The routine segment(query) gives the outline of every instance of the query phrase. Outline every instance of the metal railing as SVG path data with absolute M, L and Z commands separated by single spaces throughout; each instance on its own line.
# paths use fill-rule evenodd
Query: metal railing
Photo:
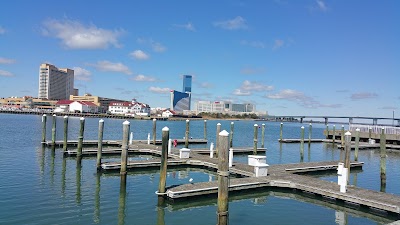
M 355 132 L 356 128 L 360 129 L 360 132 L 368 133 L 371 128 L 371 133 L 378 134 L 379 134 L 382 132 L 382 128 L 384 128 L 385 132 L 385 134 L 400 135 L 400 127 L 387 126 L 369 125 L 351 124 L 349 127 L 350 132 Z

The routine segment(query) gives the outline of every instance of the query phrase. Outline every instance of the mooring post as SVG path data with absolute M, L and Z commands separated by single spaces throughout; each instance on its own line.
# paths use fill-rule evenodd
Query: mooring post
M 264 148 L 265 140 L 265 125 L 263 122 L 262 127 L 262 132 L 261 137 L 262 135 L 261 139 L 262 137 L 261 144 L 261 148 Z
M 132 145 L 133 141 L 133 132 L 130 132 L 129 141 L 129 145 Z
M 234 126 L 234 122 L 231 122 L 230 130 L 229 143 L 231 149 L 233 146 L 233 140 Z
M 101 168 L 102 151 L 103 145 L 103 138 L 104 124 L 104 120 L 102 119 L 99 120 L 98 137 L 98 145 L 97 158 L 96 167 L 97 165 L 97 170 L 100 170 Z
M 382 128 L 380 138 L 380 170 L 381 180 L 381 184 L 386 183 L 386 139 L 385 130 L 386 129 Z
M 56 136 L 56 114 L 53 114 L 52 119 L 52 146 L 55 146 Z
M 77 157 L 80 158 L 82 157 L 82 150 L 84 135 L 85 118 L 83 117 L 81 117 L 80 120 L 80 129 L 78 139 L 77 153 Z
M 305 129 L 303 125 L 301 128 L 301 139 L 300 143 L 301 141 L 300 148 L 300 154 L 301 162 L 303 162 L 304 158 L 304 129 Z
M 257 155 L 257 151 L 258 137 L 258 125 L 256 124 L 254 124 L 254 137 L 253 141 L 254 139 L 253 150 L 253 154 L 256 155 Z
M 42 142 L 46 142 L 46 130 L 47 116 L 48 115 L 44 114 L 42 116 Z
M 233 149 L 231 148 L 229 148 L 229 167 L 230 169 L 233 165 Z
M 213 158 L 214 152 L 214 144 L 215 143 L 211 142 L 210 147 L 210 158 Z
M 312 123 L 310 123 L 309 126 L 309 138 L 308 142 L 311 143 L 312 135 Z
M 204 120 L 204 139 L 207 140 L 207 120 Z
M 153 132 L 152 130 L 153 134 L 153 145 L 156 145 L 156 120 L 154 117 L 153 122 Z
M 169 139 L 168 142 L 168 154 L 171 154 L 172 150 L 172 139 Z
M 351 141 L 351 134 L 348 130 L 345 134 L 345 154 L 344 167 L 347 168 L 347 174 L 346 179 L 347 177 L 346 184 L 348 184 L 350 172 L 350 165 Z
M 218 153 L 219 149 L 218 145 L 219 141 L 219 134 L 221 131 L 221 124 L 219 123 L 217 123 L 216 137 L 216 141 L 215 152 L 216 157 L 218 157 Z
M 336 137 L 335 125 L 333 125 L 333 132 L 332 141 L 334 145 Z
M 281 123 L 280 126 L 280 136 L 279 141 L 281 142 L 282 141 L 283 131 L 283 123 Z
M 345 138 L 344 125 L 342 125 L 341 128 L 341 143 L 342 149 L 344 147 L 345 143 Z
M 148 133 L 147 140 L 147 144 L 150 145 L 150 133 Z
M 369 127 L 369 142 L 372 138 L 372 129 L 373 128 Z
M 326 128 L 326 139 L 328 139 L 329 135 L 329 126 L 327 123 Z
M 217 212 L 218 218 L 218 225 L 228 225 L 228 212 L 229 178 L 229 157 L 228 152 L 229 146 L 228 139 L 229 133 L 224 130 L 219 133 L 219 139 L 217 145 L 219 150 L 218 159 L 218 198 L 218 208 Z
M 355 161 L 358 161 L 358 156 L 359 146 L 360 134 L 360 130 L 358 127 L 356 130 L 355 145 L 355 154 L 354 152 Z
M 187 118 L 186 122 L 186 126 L 185 137 L 185 148 L 188 148 L 189 146 L 189 128 L 190 130 L 189 125 L 189 121 Z
M 167 168 L 167 164 L 168 154 L 167 147 L 169 136 L 169 129 L 168 127 L 164 127 L 162 130 L 162 151 L 161 158 L 160 175 L 159 186 L 157 194 L 160 196 L 164 194 L 166 189 L 166 184 Z
M 64 116 L 63 119 L 64 117 L 64 135 L 63 150 L 65 153 L 67 150 L 67 146 L 68 142 L 67 144 L 68 136 L 68 116 Z
M 123 122 L 123 136 L 122 141 L 121 162 L 120 175 L 123 176 L 125 176 L 127 172 L 128 151 L 128 141 L 130 129 L 130 122 L 126 120 L 126 121 Z

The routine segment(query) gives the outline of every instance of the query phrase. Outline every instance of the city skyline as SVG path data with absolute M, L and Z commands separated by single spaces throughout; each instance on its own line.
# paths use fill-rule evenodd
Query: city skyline
M 103 3 L 92 1 L 74 1 L 54 3 L 47 1 L 24 2 L 24 8 L 17 2 L 7 1 L 7 7 L 0 7 L 1 15 L 8 20 L 0 20 L 0 97 L 19 96 L 37 96 L 39 67 L 41 63 L 49 63 L 61 68 L 69 68 L 75 70 L 75 87 L 79 89 L 80 95 L 86 92 L 96 95 L 119 99 L 137 98 L 151 106 L 170 107 L 170 90 L 181 90 L 182 76 L 186 74 L 192 75 L 192 108 L 197 100 L 215 101 L 251 102 L 257 106 L 257 111 L 266 111 L 273 115 L 330 115 L 400 117 L 400 92 L 397 87 L 400 82 L 400 23 L 400 15 L 396 9 L 400 8 L 400 2 L 392 0 L 386 1 L 347 1 L 321 0 L 291 1 L 280 0 L 258 1 L 146 2 L 134 2 L 126 1 Z M 44 10 L 44 5 L 52 10 Z

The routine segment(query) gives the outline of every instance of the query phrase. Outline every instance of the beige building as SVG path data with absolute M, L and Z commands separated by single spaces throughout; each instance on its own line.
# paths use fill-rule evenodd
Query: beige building
M 35 98 L 33 98 L 29 96 L 25 96 L 23 97 L 18 97 L 0 98 L 0 107 L 3 108 L 11 108 L 18 109 L 16 108 L 23 109 L 35 109 L 33 108 L 42 109 L 54 109 L 55 107 L 55 103 L 58 101 L 50 100 L 46 100 Z
M 53 65 L 46 63 L 40 64 L 39 73 L 39 83 L 38 98 L 42 99 L 57 100 L 68 99 L 69 96 L 74 93 L 74 70 L 66 68 L 64 69 L 59 69 Z
M 94 96 L 90 94 L 86 94 L 82 96 L 77 96 L 71 95 L 69 96 L 69 100 L 76 101 L 88 102 L 92 102 L 99 107 L 99 112 L 106 112 L 111 102 L 126 102 L 125 100 L 121 100 L 108 98 L 96 96 Z

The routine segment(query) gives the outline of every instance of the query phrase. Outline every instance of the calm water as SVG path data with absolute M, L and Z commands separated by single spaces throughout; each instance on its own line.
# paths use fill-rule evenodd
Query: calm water
M 126 190 L 120 188 L 120 179 L 118 174 L 97 174 L 95 166 L 95 158 L 84 158 L 80 164 L 73 158 L 64 158 L 60 150 L 43 149 L 40 144 L 41 134 L 41 116 L 0 114 L 0 224 L 170 224 L 216 224 L 216 197 L 199 199 L 166 204 L 161 207 L 157 207 L 157 199 L 154 193 L 158 187 L 159 174 L 157 170 L 128 173 Z M 249 192 L 230 196 L 229 213 L 230 224 L 370 224 L 385 224 L 394 220 L 384 215 L 379 216 L 334 204 L 289 191 L 273 190 L 260 192 Z M 267 160 L 269 164 L 291 163 L 300 162 L 299 144 L 279 144 L 279 123 L 267 122 L 266 134 Z M 362 171 L 353 171 L 350 178 L 351 183 L 364 188 L 380 190 L 379 165 L 379 153 L 375 151 L 360 151 L 359 160 L 365 163 Z M 196 182 L 216 180 L 215 173 L 198 169 L 183 169 L 168 171 L 167 186 L 186 183 L 191 178 Z M 304 162 L 316 161 L 339 160 L 339 151 L 330 144 L 318 144 L 305 145 Z M 387 161 L 387 182 L 386 191 L 400 196 L 400 155 L 389 151 Z M 235 121 L 234 146 L 252 146 L 253 129 L 254 121 Z M 161 137 L 161 129 L 165 126 L 169 126 L 171 138 L 183 138 L 185 131 L 185 121 L 157 121 L 158 137 Z M 105 119 L 105 130 L 104 139 L 122 139 L 122 120 Z M 133 121 L 130 126 L 135 139 L 145 139 L 152 128 L 152 121 Z M 97 139 L 98 119 L 90 118 L 86 120 L 85 139 Z M 220 122 L 223 129 L 230 130 L 230 121 L 208 121 L 208 139 L 213 143 L 215 139 L 216 123 Z M 299 138 L 301 124 L 284 124 L 284 138 Z M 193 138 L 203 138 L 203 120 L 190 122 L 190 131 Z M 69 139 L 77 139 L 79 127 L 79 118 L 69 118 Z M 312 138 L 323 138 L 324 125 L 313 124 Z M 62 140 L 62 120 L 61 116 L 57 120 L 57 139 Z M 319 174 L 320 179 L 336 181 L 335 174 Z M 235 156 L 234 161 L 244 162 L 248 159 L 244 156 Z M 50 139 L 51 118 L 48 118 L 47 139 Z M 106 161 L 118 161 L 120 157 L 104 159 Z M 136 156 L 129 159 L 140 159 L 149 156 Z M 308 137 L 308 124 L 303 124 L 307 127 L 305 137 Z

